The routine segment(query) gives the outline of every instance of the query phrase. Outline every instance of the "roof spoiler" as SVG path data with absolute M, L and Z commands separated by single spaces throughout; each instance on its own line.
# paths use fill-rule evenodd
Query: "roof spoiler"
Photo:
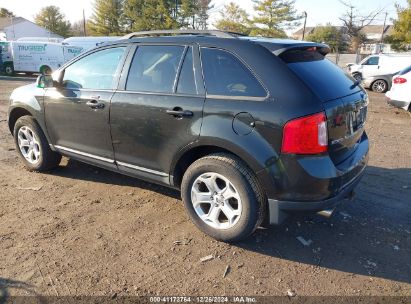
M 320 53 L 321 55 L 326 56 L 331 50 L 329 46 L 325 44 L 308 42 L 304 42 L 304 43 L 291 44 L 275 50 L 273 50 L 273 53 L 278 56 L 292 50 L 309 50 L 311 49 Z

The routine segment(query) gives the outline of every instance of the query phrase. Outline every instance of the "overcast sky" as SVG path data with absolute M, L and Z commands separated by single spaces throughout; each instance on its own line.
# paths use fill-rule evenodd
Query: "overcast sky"
M 42 7 L 49 5 L 54 5 L 58 6 L 68 19 L 72 22 L 82 19 L 82 10 L 84 9 L 87 17 L 92 14 L 92 5 L 95 0 L 0 0 L 0 7 L 4 7 L 12 11 L 18 16 L 33 20 L 35 16 Z M 337 0 L 296 0 L 296 9 L 300 12 L 306 11 L 308 14 L 308 18 L 307 22 L 308 26 L 330 23 L 337 25 L 339 24 L 338 18 L 344 11 L 343 5 Z M 382 8 L 389 13 L 389 19 L 396 16 L 394 3 L 396 2 L 403 6 L 406 6 L 406 0 L 399 0 L 395 1 L 389 0 L 364 0 L 358 1 L 352 0 L 352 3 L 356 3 L 364 13 L 374 10 Z M 249 12 L 252 12 L 253 4 L 251 0 L 213 0 L 214 8 L 211 15 L 211 24 L 219 17 L 218 11 L 227 3 L 231 1 L 237 3 L 243 7 Z M 377 18 L 376 23 L 383 23 L 384 16 L 383 14 Z

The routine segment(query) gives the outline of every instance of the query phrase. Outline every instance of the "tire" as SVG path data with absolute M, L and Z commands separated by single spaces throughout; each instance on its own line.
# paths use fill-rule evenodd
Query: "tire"
M 12 64 L 8 63 L 9 64 L 5 64 L 3 70 L 4 68 L 4 71 L 5 75 L 9 76 L 13 76 L 15 73 L 14 68 Z
M 225 153 L 219 153 L 207 156 L 196 161 L 188 168 L 184 175 L 181 188 L 182 198 L 189 216 L 192 221 L 201 231 L 217 240 L 227 242 L 237 242 L 244 239 L 250 235 L 259 227 L 263 220 L 266 212 L 266 198 L 254 174 L 240 159 Z M 200 201 L 205 203 L 197 203 Z M 235 216 L 227 216 L 230 214 Z
M 52 72 L 51 68 L 48 66 L 42 66 L 40 69 L 40 73 L 43 75 L 50 75 Z
M 385 80 L 379 79 L 375 81 L 374 81 L 371 86 L 372 91 L 375 92 L 380 93 L 384 93 L 388 91 L 388 84 Z
M 30 171 L 48 171 L 58 166 L 61 160 L 61 155 L 51 150 L 44 134 L 37 122 L 30 116 L 22 116 L 16 121 L 13 134 L 17 150 L 24 163 L 25 167 Z
M 362 81 L 362 75 L 360 73 L 356 73 L 352 75 L 355 80 Z

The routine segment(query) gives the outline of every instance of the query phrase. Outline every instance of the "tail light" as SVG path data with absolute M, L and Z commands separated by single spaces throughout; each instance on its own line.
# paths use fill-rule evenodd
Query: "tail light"
M 399 77 L 397 77 L 393 80 L 394 84 L 402 84 L 407 82 L 407 79 L 405 78 Z
M 282 153 L 291 154 L 317 154 L 325 152 L 328 150 L 327 121 L 326 117 L 324 113 L 316 114 L 292 120 L 286 123 L 283 130 Z

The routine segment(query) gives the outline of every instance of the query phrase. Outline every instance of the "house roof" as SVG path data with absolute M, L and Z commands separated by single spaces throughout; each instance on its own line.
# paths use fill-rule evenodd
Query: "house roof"
M 28 21 L 24 18 L 20 17 L 12 17 L 14 18 L 8 17 L 0 17 L 0 30 L 5 30 L 3 29 L 13 24 L 16 24 L 21 22 Z
M 380 34 L 382 33 L 383 25 L 369 25 L 364 27 L 360 32 L 366 35 Z M 389 35 L 392 33 L 393 29 L 393 25 L 386 25 L 384 31 L 384 35 Z M 310 34 L 316 28 L 322 27 L 323 26 L 318 26 L 316 27 L 306 27 L 306 34 Z M 303 33 L 303 28 L 300 29 L 293 33 L 293 36 L 301 36 Z M 343 26 L 332 26 L 338 29 L 342 32 L 344 33 L 345 31 L 345 27 Z
M 377 34 L 381 34 L 383 29 L 383 25 L 369 25 L 367 26 L 366 26 L 360 31 L 364 34 L 368 35 Z M 393 30 L 393 26 L 391 25 L 386 25 L 384 29 L 384 35 L 389 35 L 391 34 Z

